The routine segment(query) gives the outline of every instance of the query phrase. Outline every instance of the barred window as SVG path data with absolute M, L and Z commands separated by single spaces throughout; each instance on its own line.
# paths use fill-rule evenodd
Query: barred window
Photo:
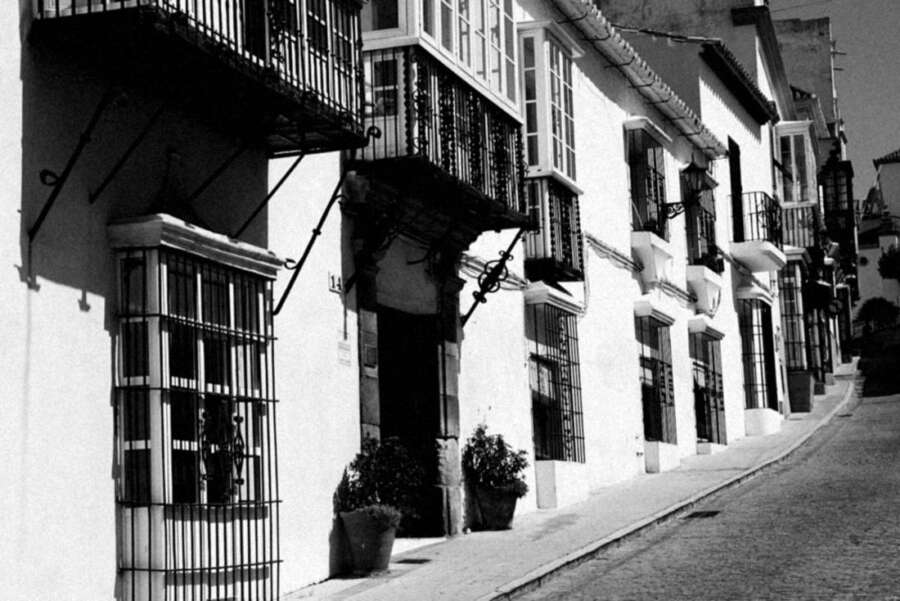
M 633 227 L 633 231 L 651 231 L 668 241 L 668 232 L 666 214 L 666 183 L 663 146 L 643 129 L 628 129 L 627 135 L 628 161 L 630 176 Z
M 269 279 L 178 251 L 161 248 L 126 249 L 119 253 L 120 292 L 117 341 L 116 422 L 119 469 L 117 500 L 120 508 L 122 585 L 126 599 L 189 598 L 194 594 L 209 598 L 275 599 L 277 595 L 277 493 L 274 431 L 273 330 Z
M 652 316 L 635 317 L 635 329 L 639 350 L 640 380 L 641 384 L 644 428 L 644 433 L 646 441 L 656 441 L 674 444 L 677 442 L 675 421 L 675 404 L 669 326 Z
M 546 303 L 530 304 L 526 310 L 526 330 L 528 338 L 533 345 L 529 363 L 530 383 L 532 394 L 533 430 L 536 459 L 585 462 L 585 455 L 577 329 L 575 314 Z
M 697 440 L 720 444 L 726 444 L 726 431 L 720 345 L 720 341 L 704 333 L 691 333 L 690 338 L 690 356 L 692 361 Z
M 738 304 L 738 314 L 742 343 L 745 390 L 746 409 L 769 408 L 778 411 L 776 383 L 773 330 L 770 306 L 758 299 L 739 299 Z
M 795 263 L 791 263 L 778 272 L 782 322 L 784 336 L 786 368 L 790 371 L 802 371 L 807 369 L 807 348 L 803 306 L 801 293 L 802 283 L 801 267 Z

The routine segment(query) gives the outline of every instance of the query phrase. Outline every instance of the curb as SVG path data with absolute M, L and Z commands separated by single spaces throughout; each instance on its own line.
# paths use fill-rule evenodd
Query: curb
M 848 385 L 841 400 L 809 431 L 799 438 L 785 450 L 776 456 L 720 483 L 716 484 L 639 521 L 620 529 L 605 537 L 567 554 L 561 558 L 533 570 L 525 575 L 499 587 L 494 591 L 474 601 L 510 601 L 518 596 L 538 588 L 547 580 L 566 569 L 572 568 L 591 559 L 603 551 L 622 543 L 648 529 L 666 522 L 683 513 L 705 499 L 715 494 L 737 486 L 785 460 L 804 444 L 820 429 L 830 422 L 835 415 L 845 409 L 855 390 L 858 377 L 858 372 L 847 379 Z

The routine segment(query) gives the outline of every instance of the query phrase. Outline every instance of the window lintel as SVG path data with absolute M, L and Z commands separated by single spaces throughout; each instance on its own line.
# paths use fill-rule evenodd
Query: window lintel
M 107 231 L 110 246 L 114 249 L 166 247 L 184 252 L 225 265 L 253 273 L 273 280 L 283 262 L 271 251 L 196 226 L 167 214 L 152 214 L 114 222 L 108 225 Z
M 547 304 L 578 316 L 584 314 L 584 307 L 565 292 L 541 282 L 536 282 L 528 285 L 524 292 L 525 301 L 526 305 Z
M 665 146 L 672 143 L 672 138 L 659 126 L 649 117 L 638 115 L 628 117 L 623 123 L 623 126 L 626 131 L 631 130 L 643 130 L 661 145 Z

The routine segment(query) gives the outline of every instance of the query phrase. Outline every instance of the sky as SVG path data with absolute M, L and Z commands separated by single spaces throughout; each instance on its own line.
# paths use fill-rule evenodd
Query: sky
M 873 160 L 900 148 L 900 0 L 770 0 L 769 5 L 773 19 L 831 17 L 832 31 L 839 52 L 846 52 L 846 56 L 836 56 L 836 64 L 842 71 L 837 72 L 837 95 L 848 138 L 848 158 L 854 163 L 854 196 L 864 198 L 874 178 Z

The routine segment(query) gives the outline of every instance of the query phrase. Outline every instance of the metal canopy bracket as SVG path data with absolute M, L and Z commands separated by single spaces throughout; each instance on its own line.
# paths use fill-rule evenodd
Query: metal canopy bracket
M 500 259 L 486 263 L 478 279 L 479 289 L 472 293 L 475 300 L 461 321 L 463 328 L 479 304 L 487 303 L 485 295 L 498 291 L 502 282 L 510 276 L 506 264 L 512 257 L 512 251 L 528 228 L 520 228 L 506 250 L 500 251 Z
M 278 303 L 273 312 L 273 316 L 279 314 L 297 279 L 313 247 L 316 240 L 321 233 L 325 222 L 332 207 L 337 200 L 345 196 L 341 190 L 348 171 L 343 171 L 327 204 L 316 226 L 312 231 L 312 235 L 307 244 L 301 257 L 294 266 L 285 266 L 294 272 Z

